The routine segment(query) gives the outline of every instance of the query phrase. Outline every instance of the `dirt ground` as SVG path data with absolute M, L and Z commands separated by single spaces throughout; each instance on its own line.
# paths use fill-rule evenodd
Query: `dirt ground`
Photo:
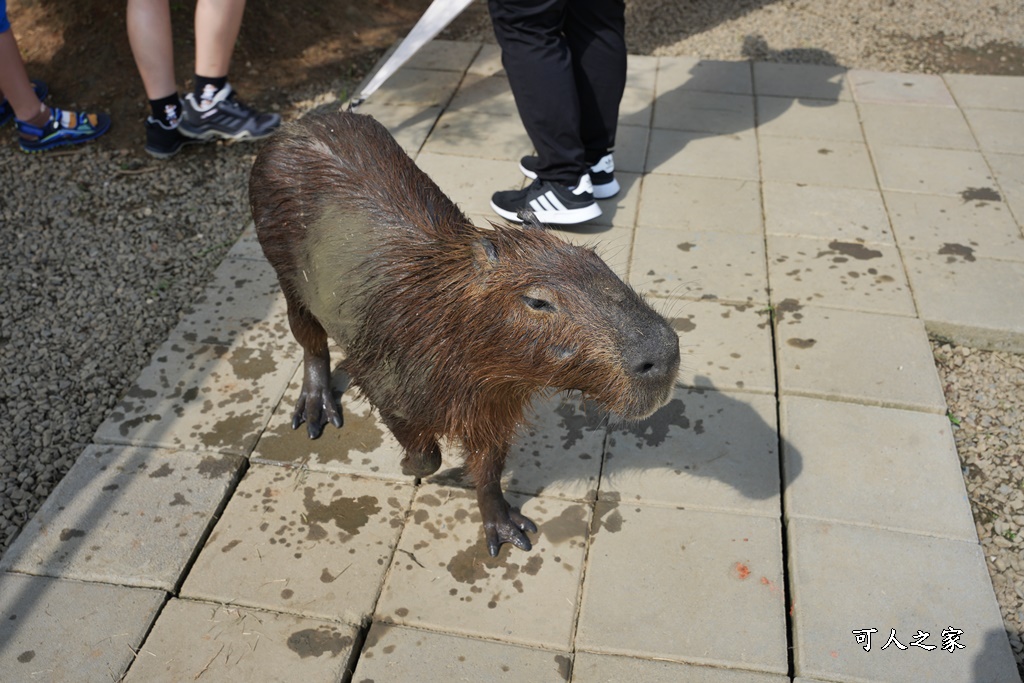
M 229 78 L 242 99 L 259 109 L 285 110 L 314 84 L 337 81 L 340 88 L 365 74 L 394 41 L 406 34 L 431 0 L 320 0 L 305 2 L 278 2 L 274 0 L 248 0 Z M 8 13 L 30 76 L 48 82 L 52 105 L 110 112 L 114 124 L 109 134 L 97 142 L 107 148 L 141 150 L 144 134 L 142 124 L 149 111 L 143 86 L 134 62 L 126 32 L 125 3 L 107 0 L 9 0 Z M 191 87 L 194 61 L 194 0 L 171 0 L 176 72 L 180 88 Z
M 431 0 L 306 0 L 299 2 L 249 0 L 229 77 L 242 98 L 259 109 L 275 109 L 287 115 L 290 106 L 314 91 L 323 93 L 325 84 L 344 98 L 344 90 L 356 85 L 392 43 L 406 34 Z M 9 0 L 8 12 L 30 75 L 48 82 L 53 105 L 107 111 L 115 124 L 99 145 L 108 149 L 141 152 L 147 104 L 142 84 L 133 60 L 125 29 L 125 3 L 106 0 Z M 908 41 L 904 48 L 913 70 L 1022 74 L 1024 53 L 1020 45 L 991 44 L 982 50 L 968 50 L 941 35 Z M 194 60 L 193 23 L 195 0 L 171 0 L 176 72 L 180 88 L 191 87 Z M 775 0 L 735 0 L 721 3 L 692 0 L 693 12 L 687 11 L 688 22 L 671 31 L 676 38 L 698 33 Z M 627 40 L 633 52 L 650 53 L 658 49 L 657 33 L 640 25 L 653 21 L 657 3 L 627 0 Z M 485 2 L 475 2 L 445 32 L 442 37 L 492 40 Z

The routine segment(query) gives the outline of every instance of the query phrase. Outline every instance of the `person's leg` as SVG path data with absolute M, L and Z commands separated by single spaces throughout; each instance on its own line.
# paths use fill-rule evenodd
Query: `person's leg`
M 0 97 L 5 97 L 12 108 L 17 119 L 28 122 L 41 121 L 37 125 L 42 125 L 49 116 L 49 110 L 39 99 L 28 76 L 13 32 L 9 28 L 0 34 Z
M 142 79 L 147 98 L 153 102 L 178 93 L 174 70 L 173 45 L 169 0 L 128 0 L 127 4 L 126 19 L 129 41 L 137 68 Z
M 195 60 L 195 75 L 211 78 L 226 78 L 228 73 L 235 44 L 238 37 L 245 7 L 245 0 L 197 0 L 195 14 L 195 37 L 196 41 Z
M 182 114 L 182 106 L 174 70 L 173 35 L 169 0 L 128 0 L 126 18 L 129 41 L 138 70 L 142 79 L 151 110 L 151 114 L 144 123 L 146 138 L 144 149 L 154 158 L 165 159 L 174 156 L 189 140 L 182 136 L 178 128 Z
M 566 0 L 489 0 L 489 8 L 497 40 L 502 50 L 502 59 L 522 122 L 538 154 L 537 174 L 540 179 L 573 186 L 587 170 L 580 135 L 580 110 L 577 96 L 572 56 L 562 31 Z
M 273 113 L 259 113 L 241 102 L 234 93 L 227 76 L 235 43 L 238 37 L 246 0 L 198 0 L 195 17 L 196 47 L 196 74 L 193 92 L 185 96 L 184 115 L 181 130 L 184 135 L 197 140 L 226 139 L 232 140 L 259 139 L 273 133 L 280 125 L 280 115 Z
M 15 124 L 19 135 L 19 146 L 26 152 L 44 151 L 58 146 L 89 141 L 105 133 L 111 122 L 106 114 L 88 114 L 84 112 L 66 112 L 59 109 L 52 109 L 43 104 L 27 74 L 16 40 L 6 20 L 6 2 L 0 4 L 0 14 L 8 28 L 0 33 L 0 89 L 5 95 L 14 111 Z
M 565 25 L 565 35 L 572 56 L 574 72 L 580 106 L 580 136 L 585 149 L 586 163 L 594 165 L 613 149 L 620 105 L 626 81 L 625 6 L 623 0 L 569 0 Z

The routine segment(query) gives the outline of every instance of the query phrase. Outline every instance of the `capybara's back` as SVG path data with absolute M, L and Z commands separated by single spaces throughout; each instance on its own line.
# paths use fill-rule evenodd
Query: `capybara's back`
M 490 552 L 506 541 L 528 550 L 533 524 L 505 502 L 498 482 L 510 444 L 533 395 L 545 390 L 576 390 L 625 418 L 643 418 L 667 401 L 678 369 L 679 355 L 677 334 L 590 249 L 571 245 L 535 225 L 477 228 L 410 159 L 380 124 L 366 116 L 340 112 L 306 118 L 287 126 L 260 151 L 250 178 L 250 201 L 259 239 L 283 286 L 293 333 L 304 349 L 304 381 L 292 426 L 307 422 L 310 437 L 318 437 L 325 423 L 342 424 L 330 387 L 329 335 L 345 350 L 344 368 L 406 450 L 403 465 L 408 472 L 425 477 L 440 466 L 439 437 L 452 437 L 462 442 L 477 489 Z

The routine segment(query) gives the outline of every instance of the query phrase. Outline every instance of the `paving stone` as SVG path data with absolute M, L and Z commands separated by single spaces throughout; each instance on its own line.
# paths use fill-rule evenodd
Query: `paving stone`
M 310 439 L 305 425 L 292 429 L 292 414 L 301 390 L 304 369 L 300 365 L 251 456 L 253 462 L 301 467 L 314 471 L 352 474 L 402 480 L 412 483 L 413 478 L 402 473 L 400 462 L 403 456 L 403 449 L 365 398 L 354 388 L 346 388 L 348 379 L 343 372 L 336 372 L 333 378 L 335 391 L 342 409 L 343 425 L 340 430 L 328 424 L 318 439 Z M 333 358 L 341 357 L 338 353 L 332 353 Z
M 944 414 L 946 407 L 923 322 L 916 319 L 865 312 L 802 306 L 796 301 L 775 302 L 777 321 L 776 340 L 780 393 L 825 398 Z
M 628 82 L 620 99 L 618 125 L 625 125 L 650 127 L 654 109 L 654 89 L 634 86 Z
M 496 559 L 488 556 L 475 494 L 467 490 L 426 485 L 419 487 L 410 517 L 377 606 L 376 619 L 407 626 L 567 651 L 571 648 L 590 516 L 590 506 L 548 498 L 525 498 L 516 494 L 507 494 L 508 501 L 536 523 L 540 532 L 531 536 L 535 546 L 527 553 L 504 543 Z
M 287 307 L 275 272 L 266 260 L 225 259 L 218 268 L 204 292 L 185 308 L 183 317 L 169 335 L 169 339 L 189 343 L 233 345 L 255 348 L 275 348 L 294 343 L 287 317 Z
M 273 349 L 190 344 L 169 340 L 157 350 L 132 387 L 99 427 L 94 438 L 97 442 L 195 450 L 208 450 L 245 455 L 251 451 L 299 362 L 300 352 L 296 343 Z
M 529 423 L 516 438 L 511 447 L 503 478 L 507 490 L 528 494 L 549 496 L 573 500 L 595 500 L 606 432 L 605 425 L 607 415 L 593 404 L 574 401 L 561 395 L 550 397 L 536 400 L 528 417 Z
M 763 302 L 767 299 L 764 253 L 764 239 L 756 235 L 703 232 L 657 228 L 643 228 L 636 231 L 630 275 L 633 285 L 640 291 L 653 296 L 691 298 L 706 298 L 740 302 Z
M 752 64 L 754 88 L 757 95 L 780 96 L 804 99 L 819 99 L 835 101 L 853 99 L 848 80 L 848 71 L 845 67 L 822 65 L 773 63 L 769 62 L 755 62 Z
M 653 126 L 659 128 L 727 134 L 749 131 L 754 128 L 754 99 L 748 95 L 708 92 L 680 88 L 659 94 L 654 104 Z
M 814 140 L 768 136 L 760 139 L 763 181 L 824 185 L 865 189 L 871 190 L 877 187 L 874 171 L 864 143 L 835 140 Z
M 505 73 L 501 61 L 501 48 L 495 44 L 484 43 L 480 48 L 476 56 L 468 68 L 467 73 L 489 76 L 500 75 Z
M 688 230 L 762 235 L 763 229 L 760 192 L 757 184 L 744 180 L 692 177 L 652 174 L 644 177 L 637 225 Z
M 724 390 L 738 390 L 771 393 L 775 393 L 775 378 L 769 312 L 766 306 L 751 304 L 733 304 L 710 301 L 687 301 L 652 299 L 648 302 L 669 320 L 679 335 L 682 358 L 679 382 L 686 386 Z
M 752 131 L 721 135 L 697 132 L 651 129 L 646 166 L 647 172 L 755 180 L 759 179 L 757 143 Z
M 765 229 L 768 234 L 786 234 L 876 243 L 895 244 L 881 193 L 876 189 L 861 189 L 823 186 L 789 182 L 766 182 L 762 184 L 765 218 Z
M 444 71 L 409 68 L 398 69 L 372 96 L 373 103 L 380 105 L 415 105 L 427 107 L 446 107 L 464 75 L 457 71 Z
M 224 604 L 258 608 L 358 624 L 372 613 L 379 589 L 402 529 L 413 488 L 403 483 L 253 464 L 241 482 L 183 585 L 180 596 Z
M 899 251 L 893 246 L 878 244 L 868 245 L 858 242 L 769 235 L 767 239 L 769 280 L 773 298 L 778 300 L 792 299 L 804 304 L 820 304 L 834 307 L 910 316 L 916 316 L 916 309 L 904 271 Z
M 882 189 L 943 195 L 960 196 L 964 193 L 993 187 L 993 180 L 984 157 L 978 151 L 941 149 L 888 145 L 873 145 L 872 150 L 878 173 L 879 184 Z
M 508 160 L 484 159 L 448 154 L 436 154 L 422 151 L 416 158 L 417 165 L 441 187 L 442 191 L 465 212 L 490 215 L 496 220 L 501 220 L 490 207 L 490 200 L 495 191 L 522 188 L 525 180 L 518 167 L 518 156 L 515 163 Z
M 750 62 L 744 61 L 734 62 L 702 59 L 694 57 L 670 57 L 664 56 L 659 58 L 656 88 L 659 96 L 677 90 L 730 93 L 751 95 L 753 91 Z
M 759 96 L 756 101 L 757 109 L 758 133 L 762 136 L 776 136 L 859 142 L 864 141 L 857 109 L 853 102 L 815 99 L 795 99 L 788 97 Z
M 637 126 L 619 125 L 616 134 L 616 146 L 614 152 L 615 173 L 623 172 L 642 173 L 646 167 L 648 143 L 651 131 L 646 126 Z
M 364 103 L 358 107 L 357 113 L 371 115 L 385 126 L 402 148 L 411 156 L 415 157 L 422 147 L 428 135 L 433 128 L 442 111 L 441 106 L 426 107 L 415 105 L 381 104 L 371 100 Z
M 946 416 L 788 396 L 781 400 L 781 432 L 786 482 L 785 508 L 788 518 L 807 517 L 978 542 L 949 421 Z
M 976 257 L 1024 261 L 1024 238 L 1007 205 L 998 193 L 982 191 L 955 198 L 944 196 L 894 192 L 886 192 L 885 197 L 893 227 L 902 248 L 945 256 L 948 262 L 968 261 Z
M 975 108 L 1004 109 L 1024 111 L 1024 82 L 1016 76 L 980 75 L 969 74 L 943 74 L 943 79 L 961 108 Z
M 1019 155 L 1001 154 L 986 151 L 985 156 L 994 174 L 1002 196 L 1014 214 L 1019 225 L 1024 226 L 1024 166 Z
M 503 76 L 487 76 L 476 74 L 467 74 L 451 102 L 448 111 L 461 111 L 501 116 L 518 117 L 518 111 L 507 78 Z
M 956 104 L 941 77 L 937 75 L 925 74 L 889 73 L 861 70 L 851 70 L 847 76 L 855 99 L 858 103 L 905 104 L 955 107 Z
M 677 388 L 670 402 L 652 416 L 634 425 L 613 425 L 610 431 L 599 494 L 605 500 L 727 511 L 777 517 L 780 507 L 779 495 L 778 444 L 775 397 L 770 395 L 732 394 L 709 390 Z
M 955 108 L 909 105 L 862 103 L 859 108 L 865 136 L 873 147 L 881 147 L 890 145 L 913 146 L 974 150 L 978 148 L 977 142 L 961 111 Z
M 645 89 L 653 92 L 655 90 L 660 61 L 659 57 L 642 55 L 628 54 L 627 59 L 627 86 Z
M 572 660 L 571 654 L 536 649 L 496 642 L 452 636 L 429 631 L 400 627 L 376 621 L 370 629 L 352 681 L 494 681 L 499 680 L 522 681 L 567 681 Z
M 5 682 L 14 683 L 45 681 L 49 683 L 71 683 L 118 680 L 132 662 L 134 655 L 165 600 L 163 591 L 70 581 L 14 574 L 0 574 L 0 668 Z
M 350 625 L 320 621 L 296 616 L 174 599 L 165 607 L 126 678 L 126 683 L 177 683 L 183 681 L 206 680 L 228 683 L 247 683 L 251 681 L 276 681 L 333 682 L 341 680 L 351 659 L 358 628 Z
M 1002 111 L 982 109 L 963 109 L 964 113 L 982 149 L 1001 153 L 1024 154 L 1024 111 Z
M 680 681 L 691 683 L 789 683 L 789 677 L 748 671 L 697 666 L 670 662 L 578 652 L 574 661 L 572 679 L 573 683 L 676 683 Z
M 151 450 L 139 448 L 89 445 L 0 561 L 0 570 L 134 586 L 174 590 L 238 476 L 243 460 L 237 456 Z
M 765 517 L 598 502 L 585 580 L 576 643 L 578 650 L 786 674 L 788 668 L 785 609 L 779 521 Z
M 904 250 L 907 271 L 921 315 L 928 330 L 933 334 L 979 348 L 1024 353 L 1024 316 L 1020 304 L 1024 291 L 1024 262 L 995 260 L 964 255 L 937 254 Z
M 891 681 L 922 682 L 1013 681 L 1017 672 L 980 547 L 974 543 L 914 535 L 870 528 L 799 519 L 788 524 L 795 674 L 832 681 Z M 950 628 L 962 630 L 959 642 L 965 647 L 952 653 L 942 649 L 942 631 Z M 875 628 L 868 653 L 852 631 Z M 920 630 L 930 635 L 922 643 L 937 647 L 930 651 L 911 645 Z M 893 629 L 904 650 L 892 645 L 883 651 Z
M 508 161 L 518 172 L 518 163 L 522 156 L 532 153 L 533 147 L 517 116 L 501 116 L 473 111 L 448 109 L 440 118 L 423 147 L 423 153 L 455 155 Z
M 423 69 L 465 72 L 474 61 L 481 47 L 481 43 L 474 42 L 434 39 L 423 45 L 401 68 Z

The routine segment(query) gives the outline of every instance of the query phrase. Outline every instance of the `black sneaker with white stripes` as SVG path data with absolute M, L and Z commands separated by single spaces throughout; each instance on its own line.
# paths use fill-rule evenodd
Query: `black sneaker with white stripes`
M 620 186 L 614 176 L 614 166 L 613 157 L 610 152 L 591 167 L 589 173 L 593 187 L 593 194 L 596 199 L 605 199 L 615 196 L 620 190 Z M 532 179 L 537 179 L 536 169 L 539 163 L 539 156 L 524 156 L 520 162 L 520 169 L 525 176 Z
M 600 216 L 602 212 L 594 199 L 593 188 L 588 174 L 584 174 L 576 186 L 568 187 L 555 183 L 538 179 L 522 190 L 513 190 L 497 192 L 492 196 L 491 207 L 498 214 L 509 221 L 522 222 L 521 212 L 533 212 L 539 222 L 551 224 L 577 224 Z

